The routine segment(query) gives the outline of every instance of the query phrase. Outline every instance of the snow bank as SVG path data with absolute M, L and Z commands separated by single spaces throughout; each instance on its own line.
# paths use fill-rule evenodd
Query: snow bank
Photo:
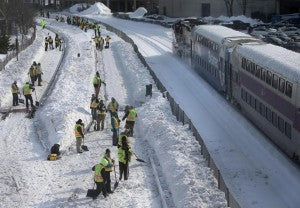
M 236 16 L 231 16 L 231 17 L 220 15 L 222 16 L 217 17 L 217 18 L 209 16 L 210 17 L 204 17 L 204 19 L 209 21 L 218 20 L 224 22 L 231 22 L 237 20 L 241 21 L 245 23 L 249 23 L 250 25 L 254 25 L 260 23 L 261 21 L 257 19 L 253 19 L 245 16 L 244 15 Z
M 6 57 L 6 54 L 0 54 L 0 62 L 4 61 Z
M 148 11 L 143 7 L 139 7 L 137 10 L 130 14 L 129 15 L 130 18 L 142 18 Z
M 82 9 L 87 7 L 87 4 L 83 3 L 79 3 L 77 4 L 76 4 L 72 6 L 69 8 L 69 12 L 73 14 L 78 13 L 81 8 L 82 11 Z
M 111 10 L 102 3 L 100 2 L 98 2 L 96 3 L 87 9 L 79 13 L 82 15 L 107 15 L 111 14 Z

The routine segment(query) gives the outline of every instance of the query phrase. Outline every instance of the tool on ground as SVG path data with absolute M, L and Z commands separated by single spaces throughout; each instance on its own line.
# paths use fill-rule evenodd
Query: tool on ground
M 20 98 L 19 97 L 18 102 L 24 104 L 24 102 L 25 104 L 24 99 Z M 21 96 L 20 95 L 20 97 L 21 97 Z
M 83 139 L 83 145 L 80 147 L 85 151 L 89 151 L 88 147 L 85 145 L 84 144 L 84 136 Z
M 135 156 L 137 161 L 141 162 L 146 163 L 145 161 L 137 157 L 139 156 L 135 155 L 137 154 L 133 152 Z
M 119 181 L 117 179 L 116 175 L 115 164 L 114 167 L 115 181 L 116 181 L 114 185 L 114 190 L 118 187 Z
M 88 189 L 86 197 L 93 197 L 91 198 L 95 197 L 97 192 L 96 193 L 95 186 L 95 182 L 93 188 L 94 189 Z

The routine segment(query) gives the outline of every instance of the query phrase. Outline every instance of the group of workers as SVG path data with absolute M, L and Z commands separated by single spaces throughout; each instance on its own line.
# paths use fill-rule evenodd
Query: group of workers
M 31 108 L 35 108 L 34 104 L 33 103 L 32 92 L 35 90 L 34 85 L 35 87 L 35 82 L 38 81 L 38 86 L 42 86 L 41 84 L 42 80 L 42 76 L 43 72 L 42 71 L 41 64 L 34 61 L 30 68 L 29 67 L 28 75 L 30 76 L 31 84 L 30 82 L 26 82 L 22 89 L 23 95 L 25 96 L 26 102 L 26 108 L 29 109 L 29 102 L 30 100 Z M 18 106 L 19 104 L 19 96 L 21 93 L 17 84 L 17 81 L 14 81 L 11 86 L 11 90 L 13 98 L 13 106 Z
M 48 51 L 48 46 L 51 51 L 52 49 L 53 51 L 54 47 L 53 43 L 55 43 L 55 48 L 59 48 L 59 51 L 63 50 L 62 49 L 62 39 L 57 35 L 59 34 L 56 34 L 54 40 L 53 39 L 51 36 L 52 35 L 50 35 L 44 38 L 46 39 L 44 39 L 45 45 L 45 51 Z

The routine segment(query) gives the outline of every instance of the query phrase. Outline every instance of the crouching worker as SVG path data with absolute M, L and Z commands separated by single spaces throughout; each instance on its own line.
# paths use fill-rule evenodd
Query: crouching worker
M 95 165 L 92 169 L 94 172 L 95 170 L 94 177 L 94 182 L 95 182 L 97 187 L 96 188 L 93 198 L 94 199 L 96 199 L 102 191 L 103 196 L 106 197 L 107 197 L 106 188 L 106 174 L 105 167 L 107 167 L 108 163 L 108 161 L 107 160 L 103 158 L 100 163 Z
M 49 155 L 48 156 L 47 160 L 53 161 L 58 159 L 60 158 L 60 154 L 61 154 L 59 150 L 60 146 L 59 144 L 55 144 L 51 147 L 51 151 Z
M 118 148 L 118 156 L 119 164 L 120 176 L 119 180 L 121 180 L 124 173 L 124 180 L 128 180 L 129 174 L 129 164 L 131 161 L 131 157 L 133 153 L 133 151 L 127 142 L 125 137 L 122 138 L 122 143 L 121 147 Z

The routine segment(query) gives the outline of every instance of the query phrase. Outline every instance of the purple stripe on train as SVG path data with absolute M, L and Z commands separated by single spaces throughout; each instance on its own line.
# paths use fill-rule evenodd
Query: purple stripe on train
M 284 99 L 277 95 L 269 89 L 265 87 L 259 82 L 249 76 L 243 72 L 239 72 L 241 83 L 243 85 L 262 100 L 274 108 L 282 114 L 291 120 L 294 124 L 294 128 L 296 128 L 299 132 L 300 130 L 300 114 L 296 112 L 298 111 L 297 110 L 295 106 Z

